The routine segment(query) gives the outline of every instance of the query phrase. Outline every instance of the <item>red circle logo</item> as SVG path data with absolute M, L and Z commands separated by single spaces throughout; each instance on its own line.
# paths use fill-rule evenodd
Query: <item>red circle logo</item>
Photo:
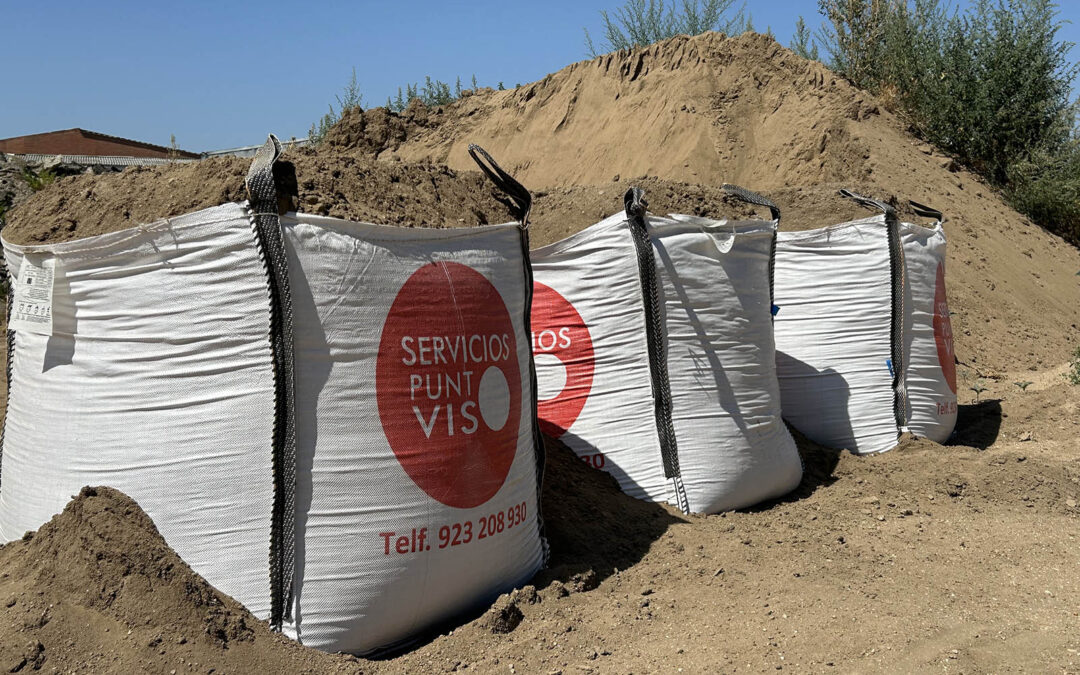
M 376 390 L 380 420 L 391 449 L 410 478 L 432 498 L 450 507 L 469 508 L 481 505 L 496 494 L 505 481 L 516 453 L 521 415 L 521 384 L 514 328 L 506 305 L 495 287 L 481 274 L 460 263 L 440 262 L 422 266 L 402 286 L 392 304 L 383 329 L 376 366 Z
M 933 327 L 939 361 L 948 386 L 953 393 L 957 392 L 955 359 L 953 337 L 946 295 L 944 262 L 938 264 L 937 272 L 934 304 Z
M 549 286 L 535 282 L 531 315 L 532 347 L 538 373 L 538 413 L 541 429 L 545 434 L 557 438 L 562 436 L 573 424 L 581 412 L 590 394 L 595 364 L 593 345 L 588 328 L 580 315 L 570 302 Z

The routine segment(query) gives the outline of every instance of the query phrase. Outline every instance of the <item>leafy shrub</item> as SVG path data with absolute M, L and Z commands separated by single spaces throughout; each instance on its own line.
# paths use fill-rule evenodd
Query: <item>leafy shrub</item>
M 1002 189 L 1014 207 L 1044 226 L 1080 244 L 1080 144 L 1071 87 L 1079 68 L 1067 58 L 1073 45 L 1058 38 L 1061 25 L 1056 5 L 1050 0 L 974 0 L 965 12 L 951 12 L 940 0 L 819 0 L 819 7 L 827 22 L 817 38 L 825 45 L 831 67 L 858 86 L 878 94 L 904 113 L 918 133 Z
M 339 108 L 336 112 L 333 105 L 329 105 L 329 111 L 317 122 L 311 126 L 308 137 L 313 144 L 321 143 L 329 129 L 341 119 L 342 114 L 351 109 L 362 107 L 363 97 L 361 92 L 354 67 L 349 83 L 345 87 L 341 95 L 336 96 Z
M 796 22 L 795 32 L 789 45 L 789 48 L 798 55 L 810 60 L 820 60 L 819 50 L 813 36 L 812 32 L 808 27 L 803 17 L 799 16 Z
M 39 191 L 50 185 L 55 181 L 57 177 L 56 173 L 49 169 L 45 169 L 39 172 L 34 171 L 28 167 L 22 168 L 22 178 L 33 191 Z
M 612 13 L 600 11 L 604 26 L 604 39 L 601 50 L 597 50 L 587 29 L 585 29 L 586 51 L 591 58 L 603 53 L 649 44 L 682 34 L 695 35 L 714 30 L 729 34 L 743 32 L 748 24 L 743 20 L 744 4 L 732 13 L 735 0 L 682 0 L 678 4 L 673 0 L 669 3 L 659 0 L 628 0 Z
M 1066 379 L 1071 385 L 1076 386 L 1080 385 L 1080 347 L 1077 347 L 1070 358 L 1069 367 L 1065 375 Z

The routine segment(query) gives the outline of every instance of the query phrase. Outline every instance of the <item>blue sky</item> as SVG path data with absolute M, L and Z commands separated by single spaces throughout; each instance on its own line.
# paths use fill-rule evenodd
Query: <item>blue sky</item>
M 0 63 L 4 63 L 0 100 L 0 138 L 65 128 L 78 127 L 165 145 L 174 133 L 181 148 L 198 151 L 258 143 L 269 130 L 283 137 L 303 136 L 347 82 L 354 66 L 368 106 L 382 104 L 401 84 L 430 76 L 452 83 L 458 75 L 466 85 L 474 73 L 482 85 L 527 83 L 585 57 L 583 26 L 600 35 L 600 10 L 620 6 L 621 0 L 557 0 L 525 3 L 504 0 L 380 2 L 199 1 L 189 2 L 28 2 L 0 0 Z M 747 4 L 759 32 L 769 26 L 786 45 L 800 13 L 814 26 L 820 24 L 816 0 L 750 0 Z M 1071 21 L 1062 36 L 1080 43 L 1080 2 L 1065 1 L 1060 18 Z

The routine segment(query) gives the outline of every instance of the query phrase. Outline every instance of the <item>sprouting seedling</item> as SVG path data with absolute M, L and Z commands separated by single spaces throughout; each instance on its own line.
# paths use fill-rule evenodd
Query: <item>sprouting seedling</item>
M 986 388 L 982 379 L 977 379 L 973 385 L 968 388 L 974 392 L 975 392 L 976 398 L 976 403 L 978 403 L 982 392 L 986 391 Z
M 1020 381 L 1012 383 L 1026 393 L 1027 388 L 1034 383 L 1031 381 Z

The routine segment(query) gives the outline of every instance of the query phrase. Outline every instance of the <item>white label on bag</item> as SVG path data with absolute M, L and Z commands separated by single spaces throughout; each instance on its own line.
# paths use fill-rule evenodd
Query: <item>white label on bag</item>
M 50 258 L 38 262 L 26 256 L 22 262 L 15 287 L 9 329 L 51 336 L 53 332 L 52 310 L 55 260 Z

